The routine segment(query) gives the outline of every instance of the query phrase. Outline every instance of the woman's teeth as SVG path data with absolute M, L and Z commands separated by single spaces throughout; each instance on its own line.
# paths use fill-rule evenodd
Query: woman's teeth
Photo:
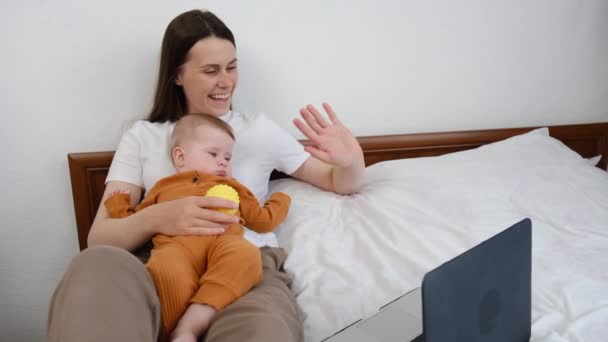
M 213 94 L 215 95 L 210 95 L 211 98 L 215 100 L 224 100 L 228 98 L 230 94 Z

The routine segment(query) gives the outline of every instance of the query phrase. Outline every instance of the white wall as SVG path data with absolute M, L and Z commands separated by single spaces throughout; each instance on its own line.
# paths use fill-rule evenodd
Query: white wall
M 143 117 L 150 106 L 162 33 L 169 20 L 182 11 L 203 6 L 212 9 L 231 27 L 237 39 L 242 81 L 234 105 L 240 111 L 264 111 L 297 136 L 290 122 L 301 105 L 329 101 L 356 135 L 362 135 L 608 121 L 608 2 L 603 0 L 578 0 L 348 1 L 308 1 L 288 4 L 284 1 L 142 1 L 109 0 L 96 2 L 27 0 L 0 3 L 0 98 L 2 145 L 2 197 L 0 239 L 0 339 L 10 341 L 41 341 L 44 337 L 48 301 L 71 257 L 77 253 L 77 240 L 66 153 L 114 149 L 122 133 L 134 119 Z

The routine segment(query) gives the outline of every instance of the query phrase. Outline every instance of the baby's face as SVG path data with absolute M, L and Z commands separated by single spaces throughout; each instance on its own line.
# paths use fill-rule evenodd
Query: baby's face
M 198 127 L 196 133 L 197 137 L 185 143 L 182 147 L 184 150 L 184 159 L 183 166 L 177 168 L 178 172 L 194 170 L 204 173 L 216 175 L 222 177 L 232 178 L 232 170 L 231 163 L 234 140 L 224 131 L 212 126 L 204 125 Z

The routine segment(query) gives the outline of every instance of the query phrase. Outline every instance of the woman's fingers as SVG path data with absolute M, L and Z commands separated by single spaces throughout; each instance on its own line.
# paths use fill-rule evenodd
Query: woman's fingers
M 307 112 L 311 114 L 312 116 L 316 121 L 320 127 L 324 128 L 329 126 L 329 124 L 325 119 L 317 110 L 313 105 L 308 104 L 306 107 Z
M 194 214 L 194 219 L 201 220 L 210 221 L 214 223 L 223 224 L 227 224 L 238 223 L 239 219 L 237 216 L 228 214 L 211 209 L 199 208 Z
M 180 235 L 216 235 L 223 234 L 228 226 L 231 224 L 238 223 L 239 219 L 237 216 L 224 213 L 213 209 L 214 208 L 233 208 L 238 205 L 236 203 L 220 198 L 196 196 L 194 199 L 195 208 L 189 223 L 186 226 Z
M 193 218 L 190 224 L 189 225 L 190 228 L 203 228 L 222 229 L 226 229 L 230 223 L 217 222 L 205 219 L 197 218 Z
M 319 136 L 324 133 L 324 129 L 330 126 L 330 125 L 316 109 L 315 107 L 309 104 L 305 108 L 301 108 L 299 112 L 302 118 L 306 122 L 304 123 L 299 119 L 294 119 L 294 125 L 308 138 L 317 144 L 319 141 Z M 328 105 L 324 104 L 324 108 L 328 109 L 326 108 L 332 109 Z M 335 119 L 335 113 L 331 112 Z
M 190 227 L 192 228 L 187 228 L 188 232 L 189 233 L 185 235 L 219 235 L 224 233 L 226 229 L 222 228 L 212 228 L 194 227 Z
M 308 104 L 305 108 L 300 109 L 300 113 L 308 125 L 313 130 L 318 134 L 322 134 L 324 129 L 329 127 L 332 125 L 325 119 L 325 115 L 323 115 L 312 105 Z M 331 108 L 327 103 L 323 103 L 323 106 L 333 124 L 340 123 L 335 114 Z
M 317 133 L 311 129 L 308 125 L 304 123 L 300 120 L 297 118 L 293 120 L 294 125 L 309 139 L 313 141 L 317 141 L 319 137 Z
M 227 200 L 223 198 L 218 197 L 206 196 L 193 196 L 195 203 L 198 207 L 205 208 L 231 208 L 233 209 L 238 208 L 238 204 L 232 201 Z
M 329 154 L 313 146 L 305 146 L 304 149 L 307 152 L 317 159 L 322 161 L 328 164 L 331 164 L 331 160 Z
M 201 220 L 208 222 L 218 223 L 218 228 L 222 225 L 234 223 L 238 223 L 239 219 L 237 216 L 224 213 L 213 209 L 214 208 L 225 208 L 234 209 L 238 208 L 238 204 L 236 203 L 222 198 L 206 196 L 194 196 L 194 203 L 197 208 L 193 215 L 194 219 Z
M 329 118 L 334 125 L 342 125 L 342 123 L 337 116 L 331 107 L 328 103 L 324 103 L 322 104 L 324 109 L 328 115 Z
M 301 117 L 305 120 L 307 124 L 312 130 L 318 134 L 322 133 L 323 128 L 318 122 L 314 116 L 305 108 L 302 108 L 300 111 Z
M 323 103 L 322 105 L 329 118 L 331 123 L 327 121 L 321 113 L 313 106 L 309 104 L 304 108 L 300 109 L 300 113 L 305 122 L 303 122 L 299 119 L 294 119 L 294 125 L 311 141 L 310 145 L 305 147 L 306 151 L 316 158 L 320 160 L 333 165 L 334 160 L 341 147 L 340 143 L 345 137 L 344 132 L 348 132 L 331 107 L 328 103 Z

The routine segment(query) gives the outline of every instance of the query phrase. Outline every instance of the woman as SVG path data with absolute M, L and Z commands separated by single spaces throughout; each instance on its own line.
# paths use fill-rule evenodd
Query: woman
M 194 10 L 178 15 L 167 27 L 162 45 L 159 75 L 154 105 L 147 121 L 137 122 L 122 138 L 109 171 L 103 201 L 116 189 L 129 190 L 134 207 L 143 193 L 159 179 L 174 172 L 168 153 L 168 141 L 175 121 L 185 114 L 206 113 L 222 118 L 232 126 L 236 134 L 233 168 L 233 176 L 251 189 L 259 200 L 267 195 L 269 173 L 276 169 L 323 189 L 345 194 L 356 192 L 359 188 L 364 170 L 363 154 L 358 142 L 339 120 L 329 105 L 323 104 L 329 122 L 311 104 L 299 110 L 303 120 L 295 119 L 294 124 L 313 144 L 304 148 L 292 137 L 263 115 L 242 114 L 231 110 L 232 97 L 238 82 L 238 72 L 235 40 L 230 30 L 213 13 Z M 231 202 L 216 198 L 189 197 L 149 207 L 124 219 L 110 219 L 104 207 L 100 205 L 88 238 L 89 248 L 75 258 L 55 291 L 49 313 L 48 341 L 153 341 L 158 338 L 160 309 L 153 284 L 143 264 L 130 253 L 146 243 L 154 234 L 177 235 L 221 235 L 228 224 L 238 222 L 238 218 L 209 209 L 217 207 L 235 207 Z M 290 279 L 281 267 L 286 255 L 278 246 L 274 235 L 247 232 L 246 237 L 261 248 L 264 267 L 264 280 L 247 294 L 216 315 L 206 335 L 206 341 L 300 341 L 304 337 L 295 299 L 289 288 Z M 197 304 L 192 304 L 187 310 L 198 310 Z

